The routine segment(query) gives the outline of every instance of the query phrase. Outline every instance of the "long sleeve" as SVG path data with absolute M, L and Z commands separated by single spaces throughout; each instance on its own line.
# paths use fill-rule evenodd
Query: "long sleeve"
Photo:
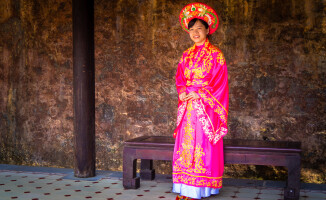
M 211 71 L 211 78 L 209 81 L 208 85 L 203 87 L 199 90 L 199 94 L 201 98 L 205 108 L 207 115 L 212 123 L 213 128 L 214 132 L 214 144 L 222 137 L 227 134 L 227 119 L 229 102 L 228 81 L 227 68 L 224 57 L 222 52 L 218 51 L 216 56 L 214 54 L 215 60 L 214 58 L 213 65 Z
M 221 107 L 227 112 L 228 110 L 229 97 L 228 86 L 228 79 L 227 66 L 225 62 L 225 59 L 221 51 L 219 53 L 214 61 L 214 66 L 212 70 L 212 77 L 209 82 L 208 86 L 204 87 L 207 91 L 209 93 L 219 102 Z
M 175 76 L 176 81 L 176 85 L 177 91 L 179 95 L 184 92 L 186 91 L 186 78 L 184 74 L 185 67 L 184 64 L 184 55 L 183 55 L 179 62 L 177 69 L 176 78 Z

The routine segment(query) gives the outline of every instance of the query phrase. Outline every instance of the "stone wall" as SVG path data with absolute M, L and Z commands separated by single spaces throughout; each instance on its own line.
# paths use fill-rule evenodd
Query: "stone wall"
M 220 19 L 220 26 L 210 40 L 223 51 L 228 63 L 230 94 L 229 129 L 228 138 L 301 141 L 303 150 L 302 180 L 306 182 L 325 183 L 326 161 L 325 149 L 326 141 L 325 90 L 326 2 L 318 0 L 209 0 L 204 2 L 216 9 Z M 188 35 L 181 29 L 178 19 L 179 12 L 190 1 L 154 0 L 123 0 L 117 1 L 95 0 L 96 115 L 96 137 L 97 169 L 110 170 L 122 170 L 122 141 L 142 135 L 171 135 L 175 126 L 177 99 L 174 78 L 178 61 L 183 51 L 192 45 Z M 0 131 L 0 162 L 12 164 L 61 167 L 73 167 L 73 120 L 72 97 L 72 6 L 71 1 L 59 0 L 38 1 L 34 0 L 8 0 L 0 2 Z M 226 175 L 236 177 L 279 179 L 285 178 L 283 168 L 228 165 L 226 169 Z M 168 174 L 171 170 L 170 163 L 156 162 L 160 172 Z

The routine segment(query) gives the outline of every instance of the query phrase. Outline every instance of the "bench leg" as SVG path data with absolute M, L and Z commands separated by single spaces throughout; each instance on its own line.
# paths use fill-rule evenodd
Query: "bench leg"
M 123 187 L 127 189 L 136 189 L 140 187 L 140 178 L 136 176 L 137 161 L 134 157 L 135 151 L 127 147 L 125 147 L 123 153 Z
M 155 169 L 153 169 L 153 160 L 146 159 L 142 159 L 141 161 L 141 165 L 140 178 L 146 180 L 151 180 L 155 179 Z
M 292 158 L 288 159 L 288 176 L 287 185 L 284 191 L 284 199 L 289 200 L 298 200 L 300 195 L 300 156 L 293 156 Z

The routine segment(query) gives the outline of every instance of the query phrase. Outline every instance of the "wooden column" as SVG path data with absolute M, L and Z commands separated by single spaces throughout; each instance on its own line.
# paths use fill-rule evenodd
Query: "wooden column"
M 73 89 L 74 111 L 74 145 L 75 155 L 74 176 L 82 178 L 91 177 L 95 176 L 95 98 L 95 80 L 94 57 L 94 4 L 93 0 L 73 0 Z

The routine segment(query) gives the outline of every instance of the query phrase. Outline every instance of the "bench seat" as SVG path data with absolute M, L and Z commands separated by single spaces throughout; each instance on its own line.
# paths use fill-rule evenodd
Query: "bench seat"
M 287 168 L 288 172 L 287 184 L 284 193 L 284 199 L 299 199 L 300 189 L 300 174 L 301 152 L 301 142 L 279 141 L 242 140 L 238 139 L 224 139 L 224 160 L 225 164 L 247 164 L 260 165 L 283 166 Z M 140 187 L 140 179 L 151 180 L 155 179 L 155 171 L 153 168 L 153 160 L 173 160 L 174 141 L 174 137 L 162 136 L 144 136 L 132 139 L 125 142 L 123 157 L 123 184 L 124 188 L 132 189 L 136 189 Z M 137 159 L 141 159 L 141 166 L 140 177 L 136 176 Z

